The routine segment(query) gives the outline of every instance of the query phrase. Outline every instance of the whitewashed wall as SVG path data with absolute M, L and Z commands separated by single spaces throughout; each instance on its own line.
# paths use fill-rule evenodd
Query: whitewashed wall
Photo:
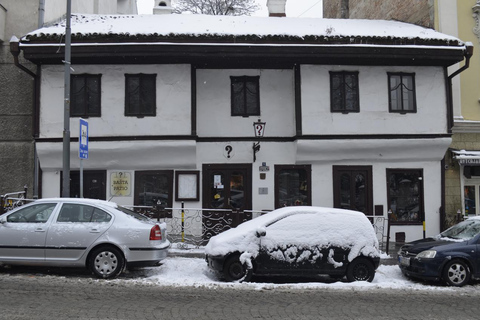
M 267 122 L 265 136 L 291 136 L 295 135 L 294 93 L 293 70 L 236 70 L 210 69 L 206 70 L 198 69 L 197 74 L 197 132 L 200 137 L 220 137 L 224 136 L 235 137 L 239 136 L 246 137 L 254 137 L 253 122 L 259 118 Z M 231 117 L 231 101 L 230 76 L 260 76 L 260 117 L 255 116 L 245 117 Z
M 445 133 L 447 124 L 446 111 L 446 100 L 444 72 L 442 67 L 384 67 L 370 66 L 366 67 L 356 66 L 321 66 L 307 65 L 301 67 L 302 85 L 302 112 L 303 134 L 406 134 Z M 358 71 L 360 112 L 346 114 L 330 112 L 330 78 L 329 71 Z M 415 73 L 417 112 L 405 114 L 389 113 L 388 96 L 388 77 L 387 72 L 402 72 Z
M 94 66 L 74 65 L 74 74 L 90 73 L 95 74 L 102 74 L 101 85 L 102 94 L 101 101 L 101 107 L 102 117 L 89 117 L 89 137 L 101 136 L 103 137 L 141 135 L 189 135 L 191 131 L 191 104 L 190 65 L 146 65 L 108 66 L 104 65 Z M 42 70 L 40 126 L 40 138 L 62 137 L 63 131 L 64 85 L 64 72 L 62 66 L 44 66 Z M 133 74 L 138 73 L 157 74 L 156 83 L 157 88 L 156 97 L 156 117 L 125 117 L 125 77 L 127 73 Z M 70 123 L 71 132 L 78 133 L 78 118 L 71 118 Z

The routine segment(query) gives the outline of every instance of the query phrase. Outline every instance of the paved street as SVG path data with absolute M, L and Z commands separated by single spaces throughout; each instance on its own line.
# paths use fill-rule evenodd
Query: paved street
M 457 290 L 425 291 L 398 289 L 374 289 L 365 291 L 330 289 L 317 289 L 267 288 L 261 289 L 206 286 L 166 286 L 139 281 L 129 281 L 130 279 L 143 277 L 141 271 L 113 281 L 95 280 L 87 271 L 77 270 L 72 274 L 68 271 L 52 271 L 44 269 L 39 272 L 28 269 L 0 269 L 1 319 L 13 320 L 18 319 L 136 319 L 280 319 L 478 319 L 478 302 L 480 294 L 473 289 L 466 293 Z

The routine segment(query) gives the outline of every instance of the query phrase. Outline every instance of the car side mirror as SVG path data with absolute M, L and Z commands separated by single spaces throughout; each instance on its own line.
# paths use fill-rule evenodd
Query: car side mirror
M 6 222 L 6 217 L 4 216 L 5 217 L 0 217 L 0 224 L 5 224 Z
M 256 236 L 257 238 L 264 237 L 266 234 L 266 229 L 262 227 L 260 229 L 259 227 L 256 231 Z

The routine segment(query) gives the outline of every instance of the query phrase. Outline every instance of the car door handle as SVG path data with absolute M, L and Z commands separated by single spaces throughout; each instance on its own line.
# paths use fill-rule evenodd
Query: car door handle
M 45 229 L 43 228 L 37 228 L 36 227 L 35 232 L 45 232 Z
M 93 228 L 89 230 L 91 231 L 89 232 L 94 233 L 99 233 L 100 232 L 97 228 Z

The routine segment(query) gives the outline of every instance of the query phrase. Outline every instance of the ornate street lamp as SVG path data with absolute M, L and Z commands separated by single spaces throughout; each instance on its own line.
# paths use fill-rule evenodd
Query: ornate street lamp
M 261 119 L 257 119 L 259 120 L 253 123 L 254 128 L 255 136 L 255 137 L 260 139 L 261 138 L 264 136 L 265 126 L 266 128 L 266 122 L 262 122 Z M 256 160 L 256 154 L 260 149 L 260 141 L 256 142 L 254 142 L 252 147 L 253 149 L 253 162 L 257 161 Z

